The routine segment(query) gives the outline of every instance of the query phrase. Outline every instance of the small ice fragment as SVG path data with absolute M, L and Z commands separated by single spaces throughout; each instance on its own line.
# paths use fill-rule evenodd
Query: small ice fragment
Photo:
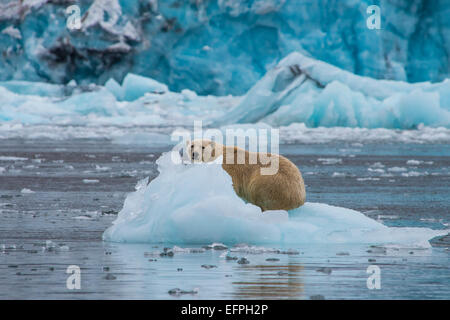
M 111 170 L 111 167 L 105 166 L 104 167 L 97 165 L 95 165 L 96 170 L 99 171 L 103 172 Z
M 29 194 L 36 193 L 30 189 L 26 188 L 23 188 L 21 191 L 21 193 L 25 194 Z
M 327 165 L 338 164 L 342 163 L 342 159 L 336 158 L 319 158 L 316 160 L 323 163 L 321 164 Z
M 99 182 L 99 180 L 95 179 L 83 179 L 83 183 L 88 184 L 94 184 Z
M 169 294 L 175 296 L 179 296 L 185 294 L 196 294 L 198 293 L 198 289 L 196 288 L 190 291 L 183 290 L 178 288 L 175 288 L 168 291 Z
M 0 156 L 0 161 L 24 161 L 29 159 L 25 157 L 23 157 L 6 156 L 5 156 Z
M 203 246 L 204 249 L 211 250 L 209 249 L 218 250 L 227 250 L 228 248 L 227 246 L 221 243 L 213 243 L 210 245 Z
M 407 169 L 403 167 L 391 167 L 393 168 L 388 168 L 388 171 L 393 172 L 403 172 L 407 171 Z
M 421 173 L 416 171 L 409 171 L 411 172 L 403 173 L 402 172 L 402 176 L 405 177 L 415 177 L 428 175 L 428 172 Z
M 385 167 L 382 163 L 378 162 L 375 162 L 375 163 L 371 165 L 371 167 L 376 168 L 383 168 Z
M 405 163 L 408 165 L 421 165 L 419 164 L 423 163 L 423 161 L 417 160 L 409 160 Z
M 332 175 L 332 177 L 345 177 L 346 175 L 346 173 L 340 172 L 334 172 Z

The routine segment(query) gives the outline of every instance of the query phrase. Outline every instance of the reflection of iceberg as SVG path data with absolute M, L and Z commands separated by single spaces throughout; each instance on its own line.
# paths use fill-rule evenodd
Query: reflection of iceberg
M 292 53 L 271 70 L 250 90 L 236 107 L 227 113 L 226 117 L 217 120 L 221 123 L 251 123 L 262 121 L 275 125 L 288 125 L 295 122 L 304 123 L 309 127 L 323 126 L 327 127 L 338 126 L 374 128 L 400 128 L 407 129 L 416 128 L 421 124 L 432 126 L 450 126 L 450 80 L 434 84 L 428 82 L 412 84 L 398 81 L 379 80 L 358 76 L 323 62 L 309 58 L 299 53 Z
M 397 244 L 429 246 L 428 240 L 436 236 L 446 234 L 447 231 L 422 228 L 389 228 L 353 210 L 316 203 L 307 203 L 303 206 L 290 212 L 282 211 L 274 211 L 262 214 L 259 208 L 251 204 L 247 204 L 235 195 L 230 178 L 218 164 L 175 164 L 171 159 L 179 160 L 178 153 L 165 153 L 157 162 L 160 175 L 148 185 L 146 180 L 140 181 L 136 191 L 128 196 L 116 221 L 103 235 L 104 240 L 120 242 L 155 242 L 201 244 L 216 242 L 221 242 L 229 244 L 241 242 L 281 244 L 308 243 L 346 243 Z

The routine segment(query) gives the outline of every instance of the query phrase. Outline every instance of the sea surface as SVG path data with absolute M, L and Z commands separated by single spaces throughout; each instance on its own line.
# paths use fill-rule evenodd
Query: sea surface
M 106 138 L 68 139 L 50 139 L 8 138 L 0 141 L 0 299 L 450 299 L 450 235 L 433 239 L 431 248 L 386 247 L 351 244 L 303 245 L 283 247 L 276 243 L 257 250 L 242 251 L 226 243 L 232 257 L 248 259 L 247 265 L 223 258 L 227 250 L 221 247 L 208 248 L 209 242 L 202 245 L 157 243 L 147 244 L 121 244 L 102 241 L 102 234 L 117 216 L 128 193 L 133 191 L 138 180 L 149 176 L 151 180 L 158 175 L 156 159 L 171 147 L 164 144 L 118 143 Z M 280 153 L 288 157 L 300 168 L 307 186 L 307 200 L 354 209 L 389 226 L 450 229 L 450 149 L 448 144 L 331 142 L 318 144 L 286 144 L 280 146 Z M 80 266 L 81 289 L 67 289 L 67 267 Z M 380 271 L 380 289 L 368 289 L 369 266 L 377 266 Z M 164 251 L 173 253 L 160 256 Z

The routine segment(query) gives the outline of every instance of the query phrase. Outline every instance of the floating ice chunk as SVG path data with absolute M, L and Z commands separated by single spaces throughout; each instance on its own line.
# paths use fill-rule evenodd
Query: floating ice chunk
M 371 165 L 371 167 L 376 168 L 383 168 L 385 167 L 382 163 L 378 162 L 375 162 L 375 163 Z
M 113 80 L 109 80 L 106 85 L 106 88 L 112 92 L 115 95 L 117 99 L 122 100 L 129 101 L 133 101 L 141 97 L 146 93 L 164 93 L 168 92 L 168 87 L 165 85 L 155 80 L 141 76 L 129 73 L 124 79 L 122 86 L 120 86 L 117 82 Z
M 211 244 L 203 247 L 206 249 L 211 250 L 211 249 L 214 250 L 226 250 L 228 248 L 225 244 L 221 243 L 213 243 Z
M 402 167 L 392 167 L 387 169 L 389 170 L 387 171 L 394 172 L 406 172 L 407 170 L 406 168 Z
M 77 216 L 73 217 L 73 219 L 80 220 L 92 220 L 92 217 L 87 215 L 80 215 L 82 216 Z
M 44 251 L 68 251 L 70 250 L 69 246 L 68 246 L 64 244 L 57 244 L 50 240 L 46 240 L 46 241 L 43 248 Z
M 333 172 L 332 177 L 345 177 L 348 175 L 344 172 Z
M 419 164 L 423 163 L 423 161 L 415 160 L 409 160 L 405 163 L 408 165 L 421 165 Z
M 429 161 L 415 160 L 409 160 L 405 163 L 408 165 L 417 166 L 417 165 L 426 164 L 430 165 L 433 164 L 433 161 Z
M 99 183 L 99 180 L 97 179 L 83 179 L 83 183 L 88 184 L 92 184 Z
M 100 171 L 103 172 L 111 170 L 111 167 L 105 166 L 95 165 L 95 167 L 96 171 Z
M 322 162 L 322 164 L 329 165 L 342 163 L 342 159 L 336 158 L 318 158 L 320 159 L 316 159 L 320 162 Z
M 401 175 L 404 177 L 414 177 L 425 176 L 429 174 L 427 171 L 423 172 L 414 171 L 411 171 L 407 172 L 403 172 Z
M 182 164 L 178 152 L 169 152 L 162 155 L 157 161 L 159 176 L 147 184 L 148 179 L 144 179 L 139 182 L 136 191 L 129 194 L 125 200 L 124 205 L 113 225 L 104 232 L 103 239 L 107 241 L 149 243 L 161 242 L 179 244 L 189 244 L 222 243 L 228 246 L 238 243 L 271 244 L 275 245 L 306 243 L 366 243 L 375 244 L 396 243 L 419 244 L 423 246 L 429 246 L 428 240 L 437 236 L 447 234 L 449 230 L 435 230 L 423 228 L 390 228 L 356 211 L 319 203 L 306 203 L 301 207 L 287 212 L 282 210 L 263 212 L 252 204 L 246 203 L 236 195 L 233 189 L 231 177 L 217 163 Z
M 23 161 L 28 160 L 28 158 L 22 157 L 6 156 L 0 156 L 0 161 Z
M 380 179 L 381 178 L 369 177 L 365 177 L 363 178 L 357 178 L 357 181 L 379 181 Z
M 30 189 L 26 188 L 23 188 L 21 191 L 21 193 L 25 194 L 29 194 L 36 193 Z

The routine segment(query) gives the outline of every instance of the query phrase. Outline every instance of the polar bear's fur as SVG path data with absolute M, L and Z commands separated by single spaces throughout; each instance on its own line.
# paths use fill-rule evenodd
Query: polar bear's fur
M 255 153 L 233 146 L 227 146 L 208 140 L 195 140 L 187 144 L 187 151 L 191 160 L 195 162 L 210 162 L 216 160 L 219 156 L 223 156 L 222 168 L 232 177 L 233 187 L 238 196 L 244 200 L 260 207 L 262 211 L 271 210 L 290 210 L 298 207 L 304 204 L 306 197 L 304 182 L 301 174 L 297 167 L 288 159 L 280 155 Z M 271 161 L 277 162 L 277 171 L 271 175 L 261 173 L 271 165 L 266 162 L 269 157 Z

